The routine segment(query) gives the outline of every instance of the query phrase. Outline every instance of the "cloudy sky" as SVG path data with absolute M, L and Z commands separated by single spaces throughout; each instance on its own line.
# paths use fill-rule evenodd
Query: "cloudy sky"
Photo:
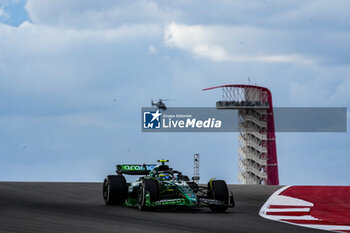
M 222 84 L 247 84 L 249 76 L 252 83 L 268 87 L 273 94 L 274 106 L 283 107 L 350 107 L 350 32 L 349 1 L 296 0 L 290 1 L 257 0 L 253 1 L 202 1 L 196 0 L 160 1 L 137 0 L 133 1 L 51 0 L 0 0 L 0 181 L 101 181 L 105 175 L 113 173 L 115 164 L 122 162 L 152 162 L 160 158 L 169 158 L 173 166 L 192 175 L 192 153 L 201 153 L 201 178 L 204 183 L 212 177 L 223 178 L 232 183 L 238 183 L 237 147 L 238 142 L 236 133 L 141 133 L 140 118 L 141 107 L 149 106 L 152 98 L 171 98 L 177 100 L 168 103 L 170 107 L 214 107 L 216 100 L 220 98 L 220 90 L 202 93 L 201 89 Z M 277 147 L 281 184 L 350 184 L 350 133 L 277 133 Z

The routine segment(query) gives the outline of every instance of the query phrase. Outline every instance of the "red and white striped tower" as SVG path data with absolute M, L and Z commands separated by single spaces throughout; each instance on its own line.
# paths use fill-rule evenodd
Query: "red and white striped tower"
M 222 88 L 222 100 L 216 102 L 216 109 L 234 109 L 238 110 L 239 122 L 239 147 L 238 152 L 240 156 L 239 161 L 240 173 L 239 178 L 243 184 L 258 184 L 279 185 L 276 145 L 273 109 L 271 92 L 267 88 L 253 85 L 223 85 L 204 89 L 202 90 L 209 90 L 218 88 Z

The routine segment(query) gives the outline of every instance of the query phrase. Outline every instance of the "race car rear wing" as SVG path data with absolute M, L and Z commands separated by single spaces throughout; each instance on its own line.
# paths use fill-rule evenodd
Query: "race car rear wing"
M 116 168 L 117 168 L 116 172 L 119 174 L 136 175 L 148 175 L 152 169 L 157 165 L 155 164 L 142 164 L 144 165 L 138 164 L 124 164 L 120 165 L 117 165 Z

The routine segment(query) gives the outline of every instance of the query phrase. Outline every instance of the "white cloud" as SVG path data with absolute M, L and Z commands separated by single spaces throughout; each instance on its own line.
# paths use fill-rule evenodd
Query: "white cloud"
M 53 1 L 49 0 L 28 0 L 26 6 L 30 19 L 36 24 L 42 24 L 62 27 L 75 28 L 111 28 L 119 26 L 123 24 L 127 24 L 160 23 L 170 21 L 175 19 L 182 13 L 176 9 L 160 8 L 155 2 L 146 0 L 126 1 L 125 0 L 119 1 L 103 0 L 105 1 L 81 0 L 70 1 L 60 0 Z
M 31 20 L 16 28 L 0 24 L 0 88 L 1 159 L 5 162 L 26 163 L 27 170 L 14 174 L 15 179 L 20 180 L 27 174 L 33 174 L 27 179 L 41 179 L 40 174 L 35 175 L 35 170 L 41 166 L 52 170 L 59 162 L 64 172 L 57 179 L 67 180 L 79 177 L 93 177 L 86 168 L 78 177 L 67 161 L 76 165 L 87 156 L 95 156 L 107 161 L 105 166 L 129 159 L 139 162 L 145 159 L 145 154 L 152 155 L 146 159 L 157 159 L 153 152 L 156 140 L 160 150 L 168 150 L 171 161 L 180 164 L 196 148 L 201 150 L 208 165 L 215 163 L 215 154 L 222 154 L 224 160 L 235 158 L 237 145 L 231 144 L 233 136 L 205 134 L 197 135 L 147 135 L 140 133 L 140 106 L 149 106 L 151 98 L 175 98 L 168 106 L 214 106 L 220 92 L 202 93 L 201 88 L 227 83 L 247 83 L 249 75 L 253 82 L 271 89 L 276 106 L 330 106 L 349 105 L 349 60 L 350 36 L 345 12 L 348 8 L 345 3 L 331 7 L 332 11 L 326 12 L 327 6 L 322 4 L 322 13 L 318 13 L 317 0 L 309 4 L 301 0 L 279 1 L 225 1 L 205 2 L 197 0 L 175 1 L 150 0 L 122 1 L 106 0 L 102 1 L 88 0 L 28 0 L 26 8 Z M 303 145 L 297 148 L 301 161 L 287 161 L 295 166 L 305 161 L 310 153 L 331 153 L 328 145 L 339 145 L 345 156 L 349 137 L 342 134 L 318 147 Z M 28 150 L 15 151 L 1 147 L 10 144 L 28 145 Z M 236 169 L 235 163 L 227 163 L 227 169 L 231 171 L 227 177 L 233 182 Z M 280 136 L 278 140 L 279 151 L 289 151 Z M 225 140 L 227 148 L 217 148 L 216 142 Z M 338 156 L 342 164 L 349 164 L 349 157 Z M 298 140 L 319 142 L 317 138 L 308 140 L 298 134 Z M 174 142 L 188 147 L 173 148 Z M 291 182 L 287 176 L 283 182 Z M 336 9 L 341 9 L 339 18 Z M 208 177 L 210 173 L 204 173 L 203 177 Z M 93 169 L 100 165 L 92 164 Z M 350 175 L 345 173 L 341 179 Z M 315 176 L 309 179 L 319 180 Z M 312 169 L 320 169 L 315 165 Z M 283 152 L 278 155 L 283 158 Z
M 0 80 L 7 80 L 2 84 L 2 88 L 27 92 L 29 91 L 44 92 L 71 90 L 95 78 L 91 72 L 85 72 L 93 67 L 84 67 L 84 63 L 88 59 L 92 64 L 98 50 L 106 56 L 113 56 L 113 54 L 108 54 L 108 47 L 119 47 L 123 48 L 126 44 L 132 45 L 133 43 L 137 44 L 140 40 L 151 41 L 162 35 L 162 28 L 156 25 L 124 25 L 110 29 L 91 30 L 89 29 L 71 29 L 59 28 L 43 25 L 36 25 L 29 22 L 25 22 L 18 27 L 11 27 L 0 23 L 0 39 L 1 49 L 0 60 L 2 63 L 0 71 L 1 76 Z M 83 57 L 74 57 L 79 53 Z M 68 61 L 73 58 L 74 63 Z M 17 65 L 17 69 L 12 68 Z
M 266 33 L 270 33 L 270 32 L 252 28 L 221 26 L 209 26 L 195 25 L 195 26 L 172 23 L 166 27 L 164 34 L 164 40 L 166 45 L 190 51 L 197 57 L 202 58 L 206 58 L 215 61 L 249 62 L 285 63 L 296 63 L 309 64 L 313 63 L 313 60 L 302 55 L 296 54 L 282 54 L 278 53 L 272 54 L 263 46 L 261 40 L 266 39 Z M 237 39 L 247 37 L 248 34 L 251 38 L 252 46 L 256 48 L 256 53 L 250 49 L 242 49 L 243 42 L 238 43 Z M 268 42 L 264 45 L 269 48 L 272 44 Z M 276 39 L 281 36 L 276 34 Z
M 149 48 L 149 52 L 152 54 L 154 54 L 158 52 L 158 49 L 152 45 L 150 45 Z
M 333 103 L 337 103 L 338 106 L 343 105 L 349 104 L 350 100 L 350 91 L 349 93 L 350 87 L 350 70 L 347 74 L 347 76 L 336 85 L 335 91 L 331 94 L 329 98 L 329 102 Z
M 0 18 L 4 18 L 5 19 L 9 18 L 9 16 L 7 12 L 5 11 L 3 6 L 1 6 L 0 9 Z
M 295 78 L 289 82 L 289 88 L 290 98 L 294 105 L 306 107 L 312 106 L 323 107 L 340 107 L 350 105 L 350 95 L 349 91 L 350 85 L 350 66 L 331 66 L 327 67 L 317 66 L 311 66 L 299 74 L 295 71 Z
M 270 25 L 279 27 L 283 25 L 284 27 L 293 28 L 306 28 L 309 30 L 317 30 L 321 28 L 333 31 L 337 31 L 343 27 L 347 27 L 350 23 L 350 19 L 348 16 L 348 10 L 350 6 L 350 2 L 346 0 L 337 0 L 333 1 L 323 0 L 317 0 L 315 1 L 304 1 L 303 4 L 295 5 L 294 7 L 290 7 L 273 15 L 266 20 Z M 294 4 L 288 4 L 291 6 Z

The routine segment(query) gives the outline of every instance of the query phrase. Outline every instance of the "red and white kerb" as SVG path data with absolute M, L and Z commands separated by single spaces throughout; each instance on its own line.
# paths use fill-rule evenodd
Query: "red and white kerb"
M 286 186 L 277 191 L 268 199 L 259 212 L 260 216 L 268 219 L 306 227 L 339 232 L 346 232 L 350 233 L 350 187 L 344 186 Z

